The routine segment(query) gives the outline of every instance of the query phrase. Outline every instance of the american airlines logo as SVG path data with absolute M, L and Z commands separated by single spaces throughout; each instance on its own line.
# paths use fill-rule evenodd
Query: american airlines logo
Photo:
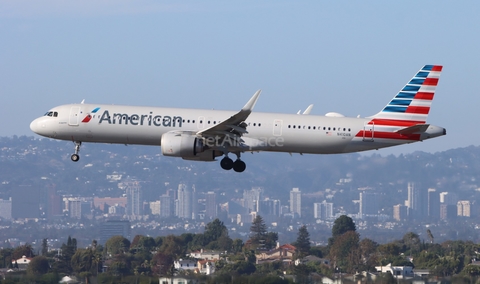
M 89 112 L 86 117 L 82 120 L 82 123 L 87 123 L 91 120 L 92 116 Z M 100 109 L 100 108 L 101 107 L 98 107 L 94 109 L 90 112 L 94 114 Z
M 181 116 L 168 116 L 154 115 L 152 111 L 148 114 L 137 114 L 115 113 L 110 114 L 108 110 L 105 110 L 100 117 L 99 124 L 105 123 L 109 124 L 130 125 L 139 126 L 137 125 L 172 127 L 181 127 L 183 120 Z M 91 114 L 88 114 L 82 122 L 88 122 L 91 118 Z M 91 112 L 94 113 L 100 109 L 98 108 Z

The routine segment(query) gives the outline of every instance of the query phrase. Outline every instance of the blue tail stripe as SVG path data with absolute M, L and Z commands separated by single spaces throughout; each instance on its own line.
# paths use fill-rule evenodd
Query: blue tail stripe
M 408 99 L 413 99 L 415 97 L 416 93 L 403 92 L 399 92 L 395 98 Z
M 420 73 L 419 71 L 415 77 L 426 78 L 427 78 L 427 77 L 429 74 L 429 72 L 424 72 L 420 71 Z
M 425 65 L 423 69 L 422 67 L 422 70 L 429 71 L 431 71 L 433 69 L 434 65 Z
M 411 80 L 408 84 L 412 84 L 421 85 L 424 83 L 425 79 L 419 79 L 415 78 Z
M 407 85 L 401 90 L 404 91 L 410 91 L 417 92 L 420 88 L 420 86 Z
M 405 100 L 395 99 L 391 101 L 389 105 L 391 105 L 406 106 L 410 105 L 410 104 L 412 100 Z
M 404 113 L 406 111 L 407 107 L 397 106 L 388 106 L 384 108 L 383 112 L 395 112 Z

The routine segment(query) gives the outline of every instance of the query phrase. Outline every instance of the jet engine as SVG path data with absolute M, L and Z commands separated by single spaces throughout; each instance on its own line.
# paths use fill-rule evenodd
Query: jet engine
M 171 131 L 173 132 L 168 132 L 162 135 L 161 142 L 161 147 L 163 156 L 180 157 L 189 160 L 207 161 L 211 161 L 215 160 L 215 151 L 211 150 L 207 150 L 202 139 L 197 137 L 195 133 L 187 132 Z

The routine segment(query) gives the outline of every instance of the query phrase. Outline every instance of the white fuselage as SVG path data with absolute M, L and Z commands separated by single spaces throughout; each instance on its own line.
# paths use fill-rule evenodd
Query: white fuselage
M 128 106 L 112 105 L 80 104 L 71 104 L 56 107 L 50 110 L 50 114 L 35 119 L 31 124 L 31 129 L 39 135 L 56 139 L 73 141 L 107 143 L 134 144 L 160 146 L 162 135 L 171 131 L 185 131 L 194 133 L 213 126 L 225 120 L 234 115 L 235 111 Z M 432 129 L 430 135 L 425 135 L 416 140 L 399 139 L 374 138 L 374 126 L 368 124 L 369 118 L 358 118 L 272 113 L 252 112 L 245 121 L 248 133 L 244 134 L 242 138 L 247 146 L 240 151 L 266 151 L 321 154 L 346 153 L 376 149 L 413 142 L 442 135 L 443 128 Z M 371 132 L 365 137 L 364 131 L 368 128 Z

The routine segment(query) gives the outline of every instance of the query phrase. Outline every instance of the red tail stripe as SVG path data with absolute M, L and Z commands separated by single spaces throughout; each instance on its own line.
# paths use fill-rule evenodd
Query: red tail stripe
M 406 113 L 424 114 L 428 114 L 430 109 L 430 107 L 418 106 L 408 106 L 405 112 Z
M 376 125 L 393 126 L 398 126 L 405 127 L 412 126 L 418 124 L 422 124 L 426 122 L 427 121 L 423 121 L 403 120 L 383 119 L 373 119 L 367 124 L 372 125 L 372 124 Z
M 423 83 L 423 85 L 430 85 L 437 86 L 438 82 L 439 79 L 437 78 L 426 78 Z
M 435 93 L 421 92 L 417 92 L 417 93 L 414 98 L 415 99 L 429 100 L 433 100 L 434 94 Z
M 443 66 L 433 66 L 432 70 L 430 71 L 442 71 Z
M 403 135 L 393 132 L 384 132 L 374 131 L 373 134 L 373 138 L 391 139 L 402 140 L 414 140 L 419 141 L 420 139 L 420 134 Z M 356 137 L 367 138 L 372 138 L 372 132 L 370 131 L 366 131 L 360 130 L 356 135 Z

